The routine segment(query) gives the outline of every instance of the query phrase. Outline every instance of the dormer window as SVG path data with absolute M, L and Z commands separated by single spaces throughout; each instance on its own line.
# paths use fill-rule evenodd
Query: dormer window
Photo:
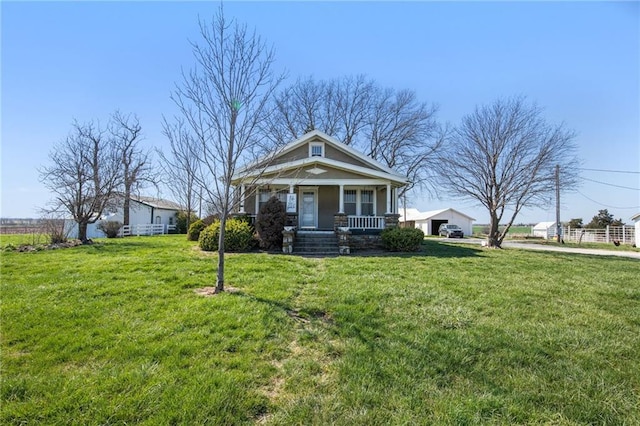
M 324 143 L 321 143 L 318 142 L 314 143 L 310 143 L 309 146 L 309 156 L 312 157 L 324 157 Z

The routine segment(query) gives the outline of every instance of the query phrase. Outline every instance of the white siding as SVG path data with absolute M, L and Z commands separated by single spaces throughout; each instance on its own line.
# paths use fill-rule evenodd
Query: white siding
M 455 224 L 461 227 L 465 236 L 470 236 L 473 232 L 473 223 L 474 219 L 459 212 L 451 208 L 426 212 L 421 212 L 416 209 L 410 208 L 405 209 L 400 209 L 400 221 L 404 221 L 406 216 L 406 221 L 415 221 L 415 227 L 420 229 L 427 235 L 432 235 L 439 230 L 438 229 L 432 230 L 433 221 L 446 221 L 446 223 Z
M 159 216 L 159 223 L 164 225 L 175 224 L 177 211 L 168 209 L 154 208 L 148 205 L 132 200 L 130 204 L 130 215 L 129 219 L 130 225 L 145 225 L 155 223 Z M 104 233 L 96 228 L 99 222 L 91 224 L 87 226 L 87 238 L 91 239 L 107 237 Z M 78 238 L 78 226 L 76 222 L 71 219 L 67 219 L 65 225 L 66 229 L 69 233 L 69 238 Z M 103 220 L 112 221 L 118 221 L 122 223 L 124 221 L 122 208 L 119 208 L 117 212 L 102 215 Z

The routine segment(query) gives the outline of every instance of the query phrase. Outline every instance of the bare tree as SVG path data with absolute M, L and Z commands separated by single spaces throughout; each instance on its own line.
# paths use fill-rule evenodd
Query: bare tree
M 260 122 L 267 119 L 269 114 L 269 100 L 283 76 L 274 76 L 271 70 L 275 54 L 255 32 L 249 32 L 245 26 L 225 19 L 222 6 L 210 24 L 200 21 L 201 43 L 191 43 L 197 66 L 183 77 L 182 85 L 177 87 L 172 97 L 191 129 L 200 149 L 200 159 L 198 183 L 204 190 L 210 203 L 216 205 L 220 211 L 220 230 L 216 292 L 224 291 L 224 240 L 226 219 L 233 207 L 233 203 L 237 198 L 232 190 L 231 180 L 238 165 L 249 163 L 263 146 L 260 134 L 257 130 Z
M 80 124 L 75 120 L 72 130 L 65 140 L 54 147 L 49 156 L 52 165 L 42 167 L 39 171 L 41 180 L 55 197 L 47 211 L 54 212 L 67 211 L 78 224 L 78 237 L 82 242 L 87 242 L 87 225 L 97 221 L 108 206 L 113 203 L 115 193 L 121 183 L 120 158 L 114 141 L 107 132 L 92 122 Z
M 163 123 L 163 133 L 168 139 L 170 143 L 170 154 L 166 155 L 160 150 L 156 150 L 161 160 L 160 167 L 164 176 L 164 182 L 178 202 L 186 208 L 186 226 L 188 231 L 192 212 L 194 212 L 199 192 L 197 182 L 200 160 L 198 153 L 199 147 L 195 139 L 185 124 L 184 119 L 179 117 L 171 124 L 164 118 Z
M 136 115 L 124 115 L 119 111 L 115 111 L 111 117 L 109 129 L 120 157 L 122 178 L 123 194 L 122 204 L 123 206 L 123 225 L 129 225 L 130 219 L 130 201 L 132 192 L 137 191 L 143 186 L 148 183 L 155 184 L 155 176 L 151 162 L 150 153 L 140 148 L 139 143 L 142 138 L 142 128 Z
M 274 99 L 275 108 L 277 113 L 272 119 L 261 123 L 261 128 L 276 144 L 281 146 L 301 136 L 306 132 L 316 129 L 322 129 L 328 134 L 335 134 L 338 124 L 336 107 L 327 107 L 328 103 L 333 105 L 332 99 L 335 89 L 332 82 L 328 83 L 322 81 L 316 82 L 311 77 L 305 80 L 298 79 L 296 83 L 280 92 Z
M 324 81 L 316 81 L 311 78 L 300 80 L 277 95 L 275 101 L 275 116 L 261 129 L 279 144 L 283 144 L 313 129 L 318 129 L 366 153 L 374 159 L 408 176 L 411 184 L 404 188 L 401 195 L 414 188 L 427 189 L 434 180 L 433 169 L 434 153 L 439 147 L 446 132 L 441 128 L 436 120 L 437 107 L 418 101 L 415 92 L 408 90 L 383 89 L 373 81 L 360 76 Z
M 362 75 L 354 77 L 347 77 L 338 81 L 335 85 L 336 89 L 334 94 L 328 98 L 333 100 L 333 102 L 339 122 L 338 138 L 347 145 L 356 145 L 357 141 L 356 139 L 366 125 L 370 113 L 375 87 L 374 81 L 368 80 Z
M 534 205 L 548 205 L 555 193 L 556 183 L 555 169 L 558 164 L 561 171 L 559 183 L 564 190 L 573 188 L 577 183 L 577 159 L 575 155 L 574 133 L 559 125 L 548 124 L 542 117 L 542 110 L 535 105 L 526 103 L 523 97 L 504 100 L 497 100 L 490 105 L 477 108 L 473 113 L 464 117 L 460 126 L 454 130 L 453 137 L 449 139 L 438 157 L 438 170 L 444 187 L 453 193 L 475 200 L 488 209 L 490 215 L 489 246 L 499 247 L 517 215 L 523 208 Z M 498 227 L 506 213 L 508 220 L 502 231 Z
M 434 167 L 435 161 L 435 154 L 442 144 L 446 131 L 442 129 L 436 120 L 437 107 L 417 100 L 415 92 L 408 90 L 377 89 L 371 97 L 371 105 L 364 133 L 368 147 L 368 155 L 389 167 L 402 173 L 409 178 L 409 184 L 403 188 L 400 197 L 415 188 L 424 189 L 429 189 L 435 180 Z

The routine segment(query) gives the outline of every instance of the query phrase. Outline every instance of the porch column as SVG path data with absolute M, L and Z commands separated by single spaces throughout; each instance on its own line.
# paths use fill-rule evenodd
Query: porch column
M 387 184 L 386 189 L 386 212 L 387 214 L 392 213 L 391 198 L 391 185 L 389 184 Z
M 399 211 L 398 188 L 394 188 L 393 191 L 393 201 L 394 199 L 393 213 L 399 213 Z
M 240 188 L 240 213 L 245 213 L 245 186 L 243 183 Z
M 285 226 L 290 227 L 294 227 L 298 226 L 298 209 L 296 205 L 294 211 L 289 211 L 289 201 L 287 198 L 287 206 L 286 221 Z M 295 184 L 291 183 L 293 184 L 289 184 L 289 194 L 295 194 L 294 189 Z M 293 242 L 289 245 L 290 253 L 293 248 Z M 283 242 L 283 251 L 285 248 Z M 291 235 L 295 235 L 292 231 Z M 284 231 L 283 234 L 284 236 Z
M 337 213 L 344 213 L 344 186 L 345 185 L 341 184 L 339 186 L 339 212 Z

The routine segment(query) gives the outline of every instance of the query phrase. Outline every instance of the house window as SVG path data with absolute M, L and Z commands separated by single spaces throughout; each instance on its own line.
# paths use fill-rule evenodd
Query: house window
M 271 196 L 271 192 L 270 189 L 261 188 L 260 190 L 259 188 L 258 201 L 258 209 L 256 213 L 260 211 L 262 206 L 269 200 Z
M 344 189 L 344 213 L 348 215 L 367 216 L 375 216 L 375 194 L 373 189 Z
M 276 196 L 282 203 L 286 205 L 287 197 L 288 190 L 286 188 L 275 191 L 267 188 L 260 188 L 258 196 L 258 208 L 257 212 L 259 212 L 261 208 L 271 197 Z
M 373 190 L 361 190 L 361 216 L 374 216 L 374 199 Z
M 357 190 L 345 189 L 344 192 L 344 210 L 345 214 L 350 215 L 357 215 Z
M 322 143 L 310 143 L 309 148 L 309 153 L 310 157 L 324 157 L 324 144 Z
M 277 191 L 276 192 L 275 196 L 279 199 L 279 201 L 286 205 L 288 189 L 284 188 L 286 189 L 281 189 Z

